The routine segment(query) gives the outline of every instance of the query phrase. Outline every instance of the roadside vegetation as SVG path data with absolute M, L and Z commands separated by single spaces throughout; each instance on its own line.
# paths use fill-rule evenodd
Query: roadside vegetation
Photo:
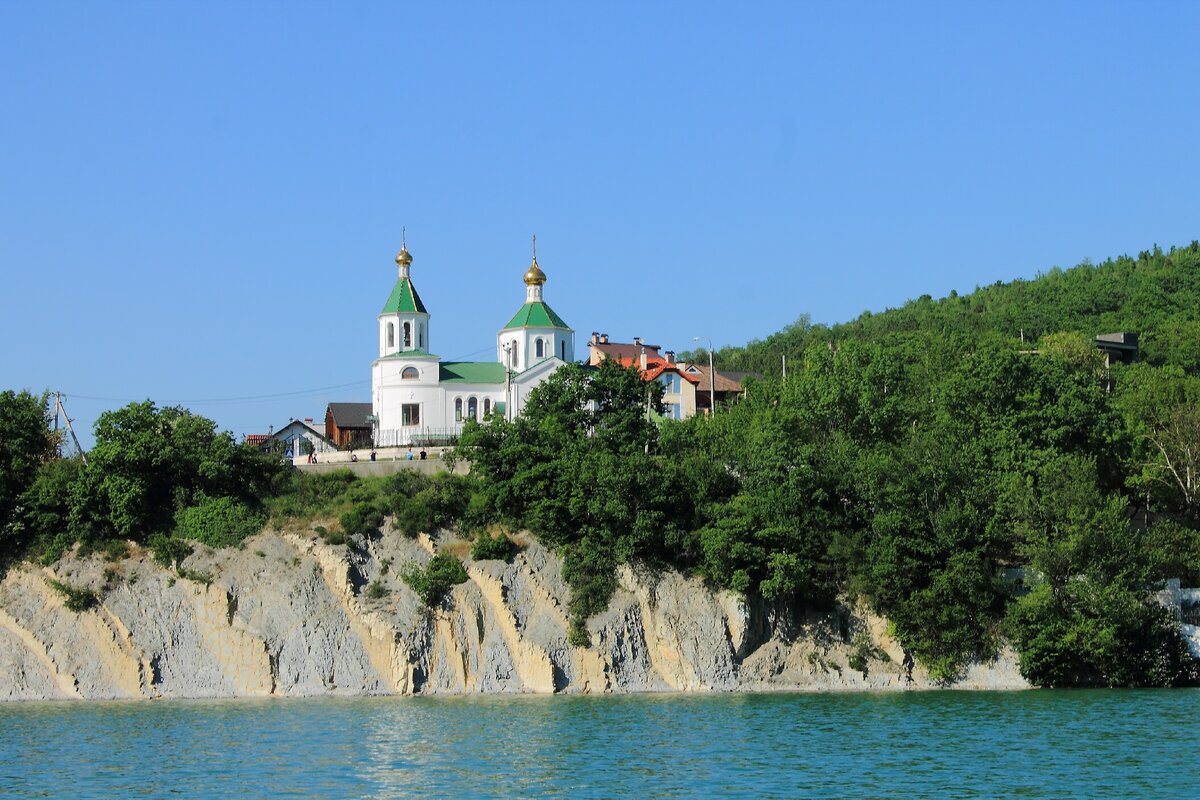
M 456 456 L 473 464 L 470 477 L 400 472 L 386 478 L 357 478 L 348 471 L 303 475 L 234 442 L 210 421 L 181 409 L 138 403 L 100 416 L 88 467 L 60 457 L 42 395 L 0 392 L 0 561 L 22 558 L 52 563 L 71 547 L 102 551 L 124 541 L 148 546 L 158 560 L 182 573 L 194 543 L 234 547 L 262 527 L 313 529 L 330 545 L 393 531 L 406 537 L 451 527 L 470 542 L 473 559 L 509 559 L 515 546 L 503 531 L 527 530 L 562 556 L 574 645 L 588 645 L 587 620 L 608 606 L 620 564 L 676 568 L 783 609 L 862 601 L 887 618 L 905 649 L 936 676 L 951 680 L 969 659 L 990 657 L 1006 640 L 1018 649 L 1022 671 L 1034 683 L 1053 686 L 1178 685 L 1198 680 L 1173 618 L 1149 598 L 1166 577 L 1200 586 L 1200 243 L 992 286 L 938 300 L 925 298 L 833 328 L 799 322 L 762 342 L 717 353 L 717 368 L 757 371 L 743 399 L 712 416 L 671 423 L 660 418 L 661 386 L 615 365 L 562 367 L 532 394 L 520 418 L 467 425 Z M 398 566 L 403 581 L 431 607 L 467 575 L 458 559 L 442 551 L 427 564 Z M 1096 333 L 1140 332 L 1143 361 L 1107 367 L 1092 341 Z M 856 644 L 858 670 L 873 657 L 866 639 Z M 366 589 L 370 598 L 385 601 L 387 589 L 379 580 Z

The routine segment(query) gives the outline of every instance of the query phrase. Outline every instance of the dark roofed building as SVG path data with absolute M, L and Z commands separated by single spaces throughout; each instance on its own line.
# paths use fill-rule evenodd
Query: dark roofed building
M 338 402 L 328 404 L 325 419 L 325 437 L 341 448 L 370 446 L 372 442 L 373 420 L 371 403 Z
M 1119 332 L 1107 334 L 1102 334 L 1095 337 L 1095 345 L 1105 354 L 1106 366 L 1110 366 L 1114 363 L 1130 364 L 1137 360 L 1139 348 L 1139 337 L 1138 333 Z

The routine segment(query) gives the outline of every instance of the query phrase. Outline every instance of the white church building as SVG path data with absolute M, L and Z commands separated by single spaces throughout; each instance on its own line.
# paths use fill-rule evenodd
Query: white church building
M 399 276 L 379 316 L 379 356 L 372 365 L 372 407 L 376 446 L 394 446 L 444 444 L 457 436 L 468 419 L 482 421 L 496 413 L 510 419 L 519 414 L 530 391 L 563 364 L 574 359 L 574 332 L 544 301 L 543 292 L 546 276 L 537 263 L 535 242 L 533 261 L 524 275 L 525 302 L 496 336 L 496 361 L 483 362 L 444 362 L 432 352 L 429 314 L 409 276 L 413 259 L 405 244 L 395 259 Z

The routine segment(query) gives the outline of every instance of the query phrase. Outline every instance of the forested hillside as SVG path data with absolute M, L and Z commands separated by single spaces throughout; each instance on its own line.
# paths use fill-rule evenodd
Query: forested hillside
M 1004 638 L 1018 646 L 1027 678 L 1044 685 L 1159 685 L 1195 681 L 1196 672 L 1166 611 L 1149 602 L 1149 593 L 1167 577 L 1200 584 L 1200 244 L 1082 267 L 933 302 L 928 297 L 830 329 L 799 323 L 767 340 L 717 354 L 720 366 L 763 373 L 741 401 L 711 417 L 650 426 L 640 408 L 655 398 L 613 372 L 559 371 L 520 420 L 474 429 L 464 437 L 464 449 L 481 467 L 482 493 L 495 517 L 529 528 L 564 551 L 580 639 L 583 621 L 604 603 L 613 586 L 613 565 L 621 561 L 674 564 L 724 586 L 776 602 L 820 606 L 860 598 L 889 618 L 905 646 L 939 675 L 954 676 L 966 658 L 987 657 Z M 1107 369 L 1092 337 L 1119 329 L 1143 334 L 1143 361 Z
M 1086 262 L 1070 269 L 1053 268 L 1035 279 L 998 283 L 961 296 L 954 292 L 938 301 L 925 294 L 901 307 L 874 314 L 866 311 L 854 321 L 829 326 L 809 324 L 807 314 L 780 332 L 746 346 L 723 348 L 716 353 L 716 362 L 727 370 L 779 375 L 783 355 L 796 356 L 814 344 L 852 340 L 877 341 L 903 333 L 915 332 L 973 340 L 999 339 L 1017 342 L 1035 342 L 1046 333 L 1077 331 L 1091 335 L 1125 330 L 1141 334 L 1142 360 L 1154 366 L 1175 365 L 1194 375 L 1200 366 L 1200 241 L 1164 252 L 1158 246 L 1135 257 L 1124 256 L 1095 265 Z

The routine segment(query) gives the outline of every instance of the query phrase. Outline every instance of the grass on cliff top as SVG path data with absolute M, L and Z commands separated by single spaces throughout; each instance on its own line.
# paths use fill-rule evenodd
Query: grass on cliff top
M 476 481 L 468 476 L 441 473 L 430 476 L 410 471 L 402 471 L 386 477 L 358 477 L 346 469 L 323 474 L 299 473 L 292 474 L 279 493 L 268 501 L 267 507 L 273 528 L 281 529 L 296 521 L 302 524 L 337 519 L 346 535 L 371 535 L 383 525 L 385 515 L 391 515 L 396 527 L 409 536 L 467 522 L 468 510 Z

